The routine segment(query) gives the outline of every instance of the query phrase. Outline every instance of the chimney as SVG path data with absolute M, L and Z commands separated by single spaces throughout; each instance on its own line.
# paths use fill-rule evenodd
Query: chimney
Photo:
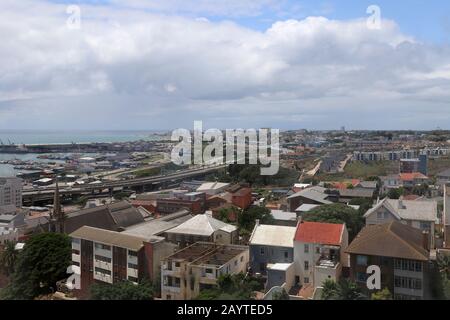
M 430 250 L 429 239 L 429 232 L 424 230 L 423 232 L 422 230 L 422 244 L 424 249 L 428 251 Z

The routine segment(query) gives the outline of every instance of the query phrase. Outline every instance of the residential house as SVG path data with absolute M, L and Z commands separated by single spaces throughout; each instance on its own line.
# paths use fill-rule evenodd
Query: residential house
M 286 226 L 262 225 L 257 221 L 249 241 L 250 247 L 250 265 L 253 273 L 258 273 L 266 275 L 268 264 L 285 263 L 293 263 L 293 243 L 296 227 Z
M 156 210 L 158 214 L 170 214 L 179 211 L 183 209 L 187 209 L 191 211 L 191 213 L 196 214 L 200 214 L 204 212 L 204 202 L 200 199 L 195 199 L 193 200 L 189 199 L 167 198 L 157 199 L 156 202 L 157 205 Z
M 237 227 L 223 222 L 214 218 L 208 214 L 199 214 L 175 227 L 165 231 L 165 236 L 168 241 L 176 243 L 181 247 L 188 246 L 196 242 L 210 242 L 220 244 L 237 244 L 239 241 L 239 235 Z
M 398 200 L 386 198 L 377 203 L 374 207 L 370 209 L 363 215 L 366 220 L 366 225 L 375 225 L 384 224 L 394 220 L 413 227 L 420 230 L 428 232 L 431 248 L 434 248 L 435 238 L 434 240 L 435 230 L 435 225 L 437 221 L 437 201 L 419 200 L 410 200 L 398 199 Z
M 401 173 L 399 176 L 402 186 L 406 188 L 409 188 L 426 184 L 430 182 L 430 179 L 426 176 L 419 172 L 414 172 L 412 173 Z
M 344 189 L 339 189 L 339 202 L 344 203 L 349 203 L 351 200 L 356 199 L 361 199 L 361 198 L 369 200 L 373 199 L 375 191 L 374 189 L 365 188 L 361 188 L 357 187 L 358 188 L 348 189 L 350 188 Z
M 294 242 L 295 282 L 297 286 L 304 287 L 311 287 L 316 288 L 321 286 L 325 280 L 330 279 L 335 280 L 339 280 L 343 267 L 349 267 L 348 257 L 345 251 L 348 245 L 348 232 L 345 224 L 337 224 L 313 222 L 302 222 L 297 225 Z
M 430 260 L 430 252 L 428 240 L 428 236 L 419 230 L 394 220 L 385 224 L 368 225 L 359 233 L 346 250 L 350 255 L 350 278 L 358 284 L 366 295 L 370 296 L 375 290 L 369 290 L 366 283 L 368 278 L 367 267 L 374 265 L 380 267 L 381 275 L 381 288 L 388 288 L 395 300 L 417 300 L 430 298 L 430 285 L 429 272 L 431 267 Z
M 313 187 L 304 189 L 288 197 L 287 196 L 288 206 L 288 211 L 293 212 L 303 204 L 316 204 L 321 205 L 334 203 L 329 200 L 330 194 L 326 193 L 327 189 L 319 186 L 315 186 Z
M 450 168 L 436 174 L 436 184 L 440 185 L 444 185 L 448 183 L 450 183 Z
M 228 274 L 246 273 L 248 267 L 249 255 L 248 247 L 235 245 L 218 245 L 213 243 L 197 242 L 163 259 L 161 265 L 161 297 L 165 300 L 188 300 L 196 298 L 202 290 L 214 288 L 219 277 Z

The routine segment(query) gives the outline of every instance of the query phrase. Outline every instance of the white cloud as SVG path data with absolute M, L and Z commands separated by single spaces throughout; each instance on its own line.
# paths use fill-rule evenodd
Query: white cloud
M 362 120 L 356 113 L 369 114 L 378 112 L 380 103 L 388 105 L 387 110 L 397 116 L 403 115 L 408 104 L 418 114 L 417 119 L 422 120 L 421 105 L 442 112 L 442 103 L 450 98 L 449 66 L 450 54 L 448 47 L 436 47 L 418 42 L 401 32 L 395 22 L 384 20 L 382 30 L 368 30 L 365 20 L 335 21 L 320 17 L 310 17 L 303 20 L 276 21 L 266 32 L 255 31 L 230 22 L 213 22 L 202 19 L 152 14 L 145 11 L 101 6 L 82 6 L 82 27 L 79 31 L 66 28 L 66 6 L 39 1 L 24 1 L 3 0 L 0 6 L 0 125 L 16 127 L 24 123 L 36 124 L 28 118 L 34 114 L 53 114 L 44 120 L 48 123 L 62 121 L 76 101 L 83 104 L 86 111 L 104 114 L 106 103 L 114 112 L 108 116 L 110 126 L 131 128 L 145 125 L 145 115 L 157 125 L 178 126 L 188 120 L 203 117 L 223 126 L 234 125 L 238 119 L 245 125 L 256 126 L 275 121 L 271 126 L 306 125 L 321 127 L 326 123 L 355 121 L 347 127 L 356 127 Z M 222 8 L 244 12 L 238 1 L 229 3 Z M 450 120 L 447 109 L 440 117 L 430 118 L 430 122 Z M 176 0 L 163 4 L 168 6 L 177 4 Z M 209 1 L 202 1 L 203 8 L 208 8 Z M 138 7 L 144 3 L 136 0 L 134 5 Z M 249 0 L 241 5 L 251 8 Z M 156 6 L 163 2 L 146 2 Z M 34 111 L 24 115 L 26 108 Z M 171 116 L 175 111 L 181 118 Z M 327 115 L 333 115 L 333 119 L 326 119 Z M 121 1 L 129 6 L 131 1 Z

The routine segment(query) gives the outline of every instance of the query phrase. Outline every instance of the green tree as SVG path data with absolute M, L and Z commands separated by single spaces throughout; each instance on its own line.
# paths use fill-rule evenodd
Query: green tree
M 32 236 L 26 243 L 23 250 L 19 253 L 14 271 L 12 275 L 10 285 L 6 288 L 2 294 L 4 299 L 12 299 L 23 300 L 32 299 L 41 294 L 48 294 L 55 290 L 56 286 L 56 282 L 67 277 L 66 271 L 71 262 L 71 241 L 67 235 L 52 233 L 43 233 Z
M 18 251 L 15 248 L 15 243 L 11 241 L 6 241 L 3 250 L 0 255 L 0 267 L 5 274 L 7 275 L 5 276 L 10 276 L 13 272 L 14 271 L 14 267 L 16 263 L 18 255 Z
M 269 224 L 273 222 L 273 218 L 269 209 L 264 207 L 255 206 L 251 206 L 251 207 L 238 214 L 238 226 L 240 230 L 250 232 L 252 231 L 255 225 L 257 219 L 259 219 L 261 224 Z
M 403 194 L 404 196 L 404 189 L 401 187 L 396 189 L 391 189 L 388 191 L 387 196 L 390 199 L 399 199 Z
M 385 289 L 376 292 L 371 295 L 371 299 L 374 300 L 392 300 L 392 295 L 388 288 L 383 288 Z
M 321 297 L 324 300 L 360 300 L 364 299 L 360 289 L 355 282 L 345 279 L 343 279 L 336 283 L 334 280 L 327 280 L 323 283 L 323 287 Z
M 321 299 L 326 300 L 333 300 L 337 299 L 338 295 L 338 287 L 337 283 L 333 280 L 327 279 L 327 281 L 326 279 L 322 285 L 321 298 Z
M 129 281 L 123 281 L 118 283 L 110 284 L 101 284 L 97 283 L 93 284 L 90 288 L 90 299 L 93 300 L 153 300 L 154 292 L 152 284 L 148 281 L 144 281 L 138 284 L 135 284 Z
M 217 285 L 209 289 L 202 290 L 197 298 L 199 300 L 249 300 L 254 298 L 254 291 L 261 290 L 264 286 L 257 279 L 247 276 L 242 273 L 233 275 L 228 274 L 220 276 L 217 282 Z
M 289 295 L 284 288 L 283 288 L 281 292 L 275 292 L 272 297 L 272 300 L 290 300 Z
M 328 205 L 323 205 L 315 208 L 309 211 L 303 215 L 303 220 L 311 222 L 321 222 L 334 223 L 338 224 L 345 223 L 349 233 L 350 242 L 354 238 L 364 225 L 364 219 L 362 214 L 356 210 L 344 204 L 330 204 Z

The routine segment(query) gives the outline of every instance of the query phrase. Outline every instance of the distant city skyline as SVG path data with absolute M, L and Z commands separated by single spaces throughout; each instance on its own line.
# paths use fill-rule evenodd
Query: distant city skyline
M 281 129 L 338 130 L 343 126 L 348 130 L 419 130 L 450 129 L 450 3 L 446 1 L 392 1 L 232 0 L 57 0 L 3 0 L 0 4 L 0 70 L 0 129 L 7 130 L 137 130 L 142 131 L 190 128 L 195 120 L 202 120 L 207 128 L 255 128 L 268 127 Z M 369 5 L 377 5 L 381 11 L 381 29 L 370 29 L 367 24 Z M 76 11 L 66 9 L 70 5 L 77 5 L 80 10 L 79 29 Z

